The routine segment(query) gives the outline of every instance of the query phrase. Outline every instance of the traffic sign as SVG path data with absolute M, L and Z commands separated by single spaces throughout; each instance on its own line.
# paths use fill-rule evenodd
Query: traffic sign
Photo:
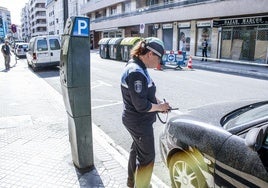
M 72 35 L 75 36 L 85 37 L 89 37 L 89 18 L 85 17 L 75 17 L 75 19 L 73 31 Z
M 17 31 L 16 26 L 17 25 L 13 24 L 11 26 L 11 31 L 14 33 L 18 32 Z
M 140 25 L 140 33 L 143 34 L 145 29 L 145 24 L 143 23 L 141 24 Z

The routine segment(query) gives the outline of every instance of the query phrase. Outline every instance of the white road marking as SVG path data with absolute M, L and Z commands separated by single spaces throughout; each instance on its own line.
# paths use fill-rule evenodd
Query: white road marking
M 92 107 L 93 111 L 94 109 L 105 108 L 106 107 L 118 105 L 124 103 L 121 101 L 119 101 L 114 103 L 102 105 Z
M 104 86 L 112 87 L 112 85 L 103 81 L 99 80 L 95 81 L 98 83 L 93 82 L 95 83 L 92 83 L 96 85 L 92 86 L 91 85 L 91 89 L 93 89 L 97 87 Z

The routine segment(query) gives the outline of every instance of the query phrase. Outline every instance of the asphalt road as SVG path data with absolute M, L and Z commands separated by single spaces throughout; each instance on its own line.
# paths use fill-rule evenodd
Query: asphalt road
M 160 99 L 164 98 L 170 103 L 172 107 L 178 107 L 180 111 L 174 111 L 169 114 L 168 118 L 191 108 L 217 102 L 234 100 L 251 99 L 259 98 L 263 99 L 267 99 L 268 93 L 268 81 L 246 77 L 202 70 L 195 69 L 182 71 L 168 70 L 162 71 L 152 70 L 148 70 L 157 87 L 157 95 Z M 97 125 L 119 145 L 128 151 L 131 143 L 131 139 L 121 122 L 122 102 L 120 87 L 120 78 L 122 70 L 127 63 L 113 60 L 101 59 L 96 52 L 91 52 L 91 84 L 92 120 Z M 161 159 L 159 151 L 158 138 L 164 126 L 158 121 L 154 124 L 155 132 L 156 154 L 156 162 L 154 172 L 158 177 L 168 185 L 170 185 L 170 181 L 168 175 L 168 171 Z M 60 87 L 58 68 L 54 69 L 45 69 L 35 73 L 44 79 L 61 94 L 61 85 Z M 165 119 L 166 117 L 162 115 L 161 118 Z

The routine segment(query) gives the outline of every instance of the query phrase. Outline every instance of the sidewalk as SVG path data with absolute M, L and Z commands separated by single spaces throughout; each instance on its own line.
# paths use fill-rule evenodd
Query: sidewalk
M 200 69 L 212 71 L 220 72 L 237 75 L 251 77 L 255 78 L 268 80 L 268 65 L 261 64 L 259 65 L 252 65 L 243 63 L 227 62 L 221 61 L 223 62 L 211 61 L 202 61 L 198 59 L 193 59 L 192 66 L 195 69 Z M 189 60 L 186 60 L 186 64 L 187 66 L 187 61 Z
M 126 187 L 128 153 L 115 143 L 103 132 L 98 127 L 93 124 L 94 169 L 87 173 L 81 174 L 73 165 L 69 140 L 67 118 L 62 96 L 42 79 L 33 73 L 27 66 L 26 60 L 20 61 L 8 71 L 4 71 L 4 66 L 2 54 L 0 54 L 0 98 L 1 102 L 0 107 L 0 188 L 17 187 L 54 187 L 61 188 L 86 187 L 95 188 L 102 187 L 113 188 Z M 153 176 L 151 184 L 155 187 L 167 187 L 157 177 Z M 15 64 L 14 54 L 12 58 L 11 67 Z

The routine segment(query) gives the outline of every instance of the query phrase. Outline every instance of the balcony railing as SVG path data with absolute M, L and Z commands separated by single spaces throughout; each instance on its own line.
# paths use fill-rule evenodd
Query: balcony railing
M 138 15 L 145 13 L 148 13 L 158 11 L 165 9 L 170 9 L 180 7 L 189 6 L 209 2 L 224 1 L 222 0 L 182 0 L 184 1 L 180 1 L 171 3 L 163 3 L 155 5 L 149 6 L 142 8 L 140 8 L 134 11 L 120 14 L 112 15 L 111 15 L 107 17 L 105 16 L 96 18 L 93 20 L 92 18 L 91 22 L 96 23 L 109 20 L 115 19 L 123 17 L 128 17 Z

